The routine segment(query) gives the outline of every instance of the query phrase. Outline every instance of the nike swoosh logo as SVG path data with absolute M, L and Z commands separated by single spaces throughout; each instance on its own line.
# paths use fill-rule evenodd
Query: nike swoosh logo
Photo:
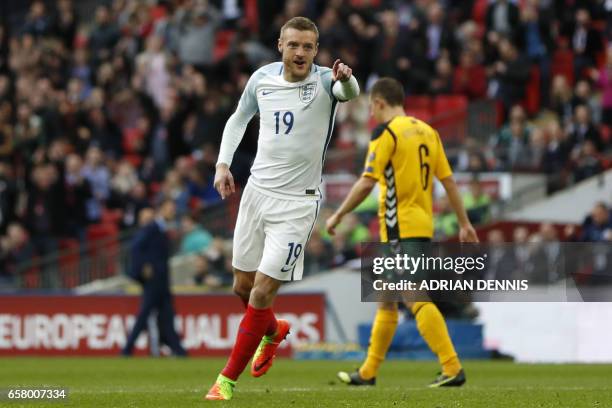
M 255 371 L 259 371 L 260 370 L 266 365 L 269 360 L 270 362 L 271 357 L 268 357 L 267 359 L 263 361 L 260 365 L 257 365 L 254 367 Z
M 274 92 L 276 92 L 272 90 L 268 91 L 263 90 L 265 91 L 262 91 L 262 96 L 265 96 Z
M 293 267 L 289 267 L 289 269 L 285 269 L 285 267 L 283 267 L 281 268 L 281 272 L 288 272 L 292 270 L 295 266 L 292 268 Z

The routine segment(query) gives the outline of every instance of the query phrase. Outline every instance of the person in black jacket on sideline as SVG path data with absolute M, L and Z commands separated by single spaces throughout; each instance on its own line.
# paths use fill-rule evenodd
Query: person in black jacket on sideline
M 174 312 L 172 295 L 170 291 L 169 274 L 170 243 L 167 233 L 168 223 L 174 220 L 176 213 L 176 204 L 169 199 L 162 202 L 158 208 L 156 217 L 137 232 L 132 241 L 132 267 L 128 274 L 143 285 L 143 296 L 140 310 L 134 326 L 121 355 L 131 355 L 136 341 L 139 335 L 147 326 L 147 322 L 152 312 L 157 311 L 160 338 L 167 344 L 176 356 L 186 356 L 187 352 L 182 346 L 174 325 Z

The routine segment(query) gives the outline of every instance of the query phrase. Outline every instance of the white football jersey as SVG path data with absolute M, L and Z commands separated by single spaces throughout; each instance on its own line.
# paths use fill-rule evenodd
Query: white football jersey
M 265 194 L 280 198 L 300 200 L 321 198 L 320 185 L 324 159 L 333 129 L 336 110 L 338 100 L 332 94 L 332 72 L 330 68 L 313 65 L 309 77 L 301 82 L 288 82 L 283 78 L 283 62 L 277 62 L 262 67 L 251 76 L 242 95 L 237 109 L 250 117 L 259 112 L 260 124 L 257 154 L 252 167 L 249 183 L 258 190 Z

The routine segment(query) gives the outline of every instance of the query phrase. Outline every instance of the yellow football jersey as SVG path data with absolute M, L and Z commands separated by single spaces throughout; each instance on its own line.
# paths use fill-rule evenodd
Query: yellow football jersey
M 433 235 L 432 192 L 433 176 L 441 180 L 453 175 L 438 133 L 427 124 L 415 118 L 406 116 L 398 116 L 374 129 L 370 142 L 363 175 L 374 178 L 379 181 L 380 191 L 379 200 L 380 238 L 382 242 L 392 242 L 399 239 L 421 237 L 430 239 Z

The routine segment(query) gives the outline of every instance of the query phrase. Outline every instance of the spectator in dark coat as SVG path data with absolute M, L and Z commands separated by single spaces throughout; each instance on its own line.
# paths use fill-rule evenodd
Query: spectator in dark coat
M 143 182 L 139 181 L 133 188 L 127 196 L 122 198 L 121 206 L 124 210 L 122 215 L 121 226 L 124 228 L 131 228 L 136 226 L 138 222 L 138 217 L 142 209 L 146 208 L 150 206 L 147 196 L 147 190 L 146 186 Z
M 0 162 L 0 234 L 4 233 L 8 225 L 14 220 L 16 215 L 15 212 L 18 193 L 16 184 L 7 163 Z
M 597 202 L 589 216 L 587 216 L 582 225 L 581 241 L 586 242 L 600 242 L 605 241 L 605 235 L 607 230 L 608 232 L 612 230 L 612 212 L 604 202 Z
M 427 20 L 422 29 L 422 35 L 426 41 L 426 55 L 432 67 L 439 58 L 444 57 L 450 58 L 455 63 L 457 55 L 457 46 L 454 29 L 448 23 L 445 19 L 444 8 L 438 3 L 433 3 L 429 8 L 427 14 Z
M 587 140 L 593 142 L 598 152 L 603 149 L 603 144 L 600 133 L 597 128 L 592 122 L 589 108 L 585 105 L 579 105 L 575 108 L 574 117 L 574 121 L 570 129 L 569 139 L 568 142 L 571 149 L 575 150 L 574 155 L 581 150 L 583 143 Z
M 577 157 L 574 161 L 573 165 L 574 165 L 573 173 L 575 182 L 581 181 L 596 175 L 602 172 L 604 167 L 592 141 L 586 140 L 582 145 Z
M 64 45 L 68 48 L 72 47 L 76 33 L 78 24 L 76 13 L 72 0 L 57 0 L 57 7 L 58 11 L 55 23 L 55 33 L 60 38 Z
M 521 15 L 521 23 L 519 37 L 519 45 L 525 52 L 526 57 L 534 64 L 538 66 L 540 73 L 540 94 L 543 100 L 543 105 L 547 105 L 550 87 L 550 70 L 551 58 L 555 45 L 554 41 L 551 35 L 551 23 L 546 17 L 534 4 L 527 4 L 523 9 Z
M 411 33 L 400 26 L 397 12 L 388 10 L 381 14 L 382 30 L 376 40 L 375 49 L 375 57 L 376 63 L 373 68 L 379 76 L 391 76 L 397 78 L 405 86 L 413 86 L 416 78 L 427 81 L 423 86 L 428 87 L 428 74 L 422 74 L 416 64 L 426 62 L 423 55 L 419 53 L 420 60 L 415 60 L 412 55 L 415 51 L 416 42 L 411 44 Z
M 98 66 L 103 61 L 110 59 L 113 47 L 116 45 L 120 38 L 120 32 L 118 27 L 112 20 L 109 8 L 105 5 L 101 5 L 97 7 L 95 14 L 95 25 L 89 36 L 88 45 L 91 52 L 94 65 Z
M 566 165 L 568 158 L 568 147 L 566 135 L 558 121 L 551 121 L 547 127 L 548 141 L 543 160 L 543 165 L 542 169 L 548 174 L 552 175 L 560 173 Z
M 71 216 L 67 218 L 66 223 L 63 227 L 67 235 L 82 240 L 85 236 L 85 228 L 88 223 L 87 214 L 87 202 L 92 196 L 92 191 L 88 180 L 83 177 L 82 172 L 83 161 L 77 154 L 71 154 L 66 160 L 63 182 L 63 190 L 62 194 L 64 203 L 64 211 Z
M 20 265 L 26 264 L 34 258 L 34 249 L 31 243 L 27 232 L 23 226 L 17 223 L 11 223 L 7 229 L 7 235 L 0 238 L 0 286 L 4 283 L 11 285 L 19 272 Z
M 38 36 L 43 36 L 50 33 L 52 28 L 52 18 L 47 14 L 44 2 L 40 0 L 37 0 L 31 3 L 30 10 L 27 16 L 23 31 Z
M 575 14 L 575 25 L 571 33 L 571 43 L 574 54 L 574 76 L 578 78 L 583 75 L 585 68 L 595 67 L 597 54 L 602 50 L 603 45 L 601 33 L 591 27 L 591 16 L 589 10 L 585 8 L 579 8 Z
M 497 0 L 487 7 L 486 18 L 486 24 L 487 38 L 490 39 L 490 33 L 495 33 L 499 36 L 513 37 L 516 33 L 519 27 L 519 8 L 509 0 Z
M 122 153 L 122 137 L 120 129 L 110 120 L 105 112 L 99 108 L 89 110 L 88 117 L 88 127 L 91 133 L 90 143 L 91 143 L 99 147 L 108 157 L 116 158 L 120 157 Z
M 437 61 L 436 66 L 436 74 L 432 79 L 430 85 L 430 94 L 449 94 L 453 92 L 453 71 L 452 65 L 449 59 L 444 56 Z
M 40 165 L 33 170 L 32 175 L 32 185 L 28 193 L 28 197 L 25 218 L 26 224 L 31 234 L 31 238 L 38 255 L 43 256 L 56 250 L 57 248 L 57 236 L 61 235 L 62 227 L 65 223 L 66 212 L 63 209 L 61 190 L 57 178 L 57 172 L 53 166 L 49 165 Z
M 529 77 L 530 64 L 519 52 L 515 44 L 508 39 L 502 39 L 499 44 L 499 51 L 502 59 L 494 64 L 494 76 L 498 84 L 497 96 L 501 101 L 506 109 L 521 102 L 525 94 L 525 90 Z
M 145 329 L 151 313 L 157 312 L 160 336 L 171 349 L 175 355 L 183 356 L 187 354 L 181 343 L 174 326 L 174 316 L 173 299 L 170 289 L 169 264 L 170 252 L 170 243 L 167 234 L 168 224 L 174 220 L 176 215 L 176 206 L 172 200 L 166 200 L 159 206 L 155 220 L 148 223 L 137 233 L 132 242 L 132 267 L 129 273 L 132 278 L 140 282 L 143 286 L 143 297 L 140 311 L 122 353 L 127 356 L 131 355 L 136 341 L 141 331 Z

